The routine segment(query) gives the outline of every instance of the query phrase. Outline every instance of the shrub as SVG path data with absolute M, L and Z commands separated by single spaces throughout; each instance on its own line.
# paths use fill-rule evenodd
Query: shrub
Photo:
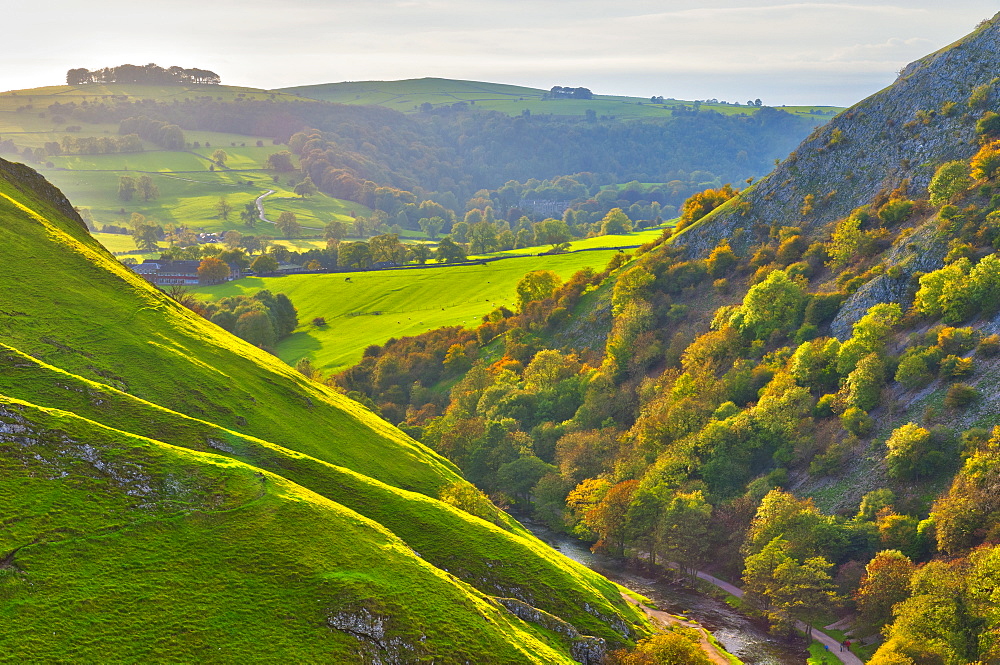
M 863 410 L 857 407 L 850 407 L 840 417 L 841 423 L 845 430 L 856 436 L 864 436 L 872 431 L 874 424 L 873 419 Z
M 965 358 L 954 355 L 948 355 L 941 359 L 939 367 L 941 376 L 957 378 L 971 374 L 974 368 L 974 362 L 972 358 Z
M 983 146 L 972 159 L 970 163 L 972 178 L 988 180 L 992 179 L 1000 168 L 1000 141 L 994 141 Z
M 915 203 L 912 201 L 901 199 L 892 199 L 877 211 L 879 218 L 886 224 L 893 225 L 906 220 L 912 213 Z
M 969 176 L 969 165 L 962 161 L 946 162 L 939 166 L 927 188 L 932 205 L 943 205 L 949 202 L 953 196 L 968 189 L 972 182 Z
M 985 337 L 981 340 L 977 348 L 977 354 L 986 357 L 991 357 L 996 355 L 1000 350 L 1000 335 L 994 334 Z
M 945 406 L 952 409 L 966 407 L 978 398 L 979 392 L 973 387 L 963 383 L 954 383 L 948 390 L 944 402 Z
M 890 477 L 901 479 L 913 479 L 926 473 L 931 450 L 931 435 L 930 431 L 911 422 L 894 430 L 886 442 L 888 450 L 885 460 Z

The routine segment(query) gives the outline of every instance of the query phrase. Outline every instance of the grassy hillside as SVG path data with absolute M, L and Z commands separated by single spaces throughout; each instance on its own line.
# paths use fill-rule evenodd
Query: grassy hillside
M 461 662 L 486 652 L 497 662 L 562 662 L 572 646 L 548 630 L 518 621 L 486 596 L 517 595 L 593 634 L 621 642 L 642 628 L 613 585 L 551 551 L 493 508 L 483 514 L 491 523 L 436 500 L 441 487 L 463 483 L 449 463 L 347 399 L 306 380 L 278 360 L 230 336 L 163 297 L 125 269 L 89 237 L 63 197 L 29 170 L 0 160 L 0 234 L 9 258 L 0 269 L 0 300 L 5 327 L 0 438 L 0 489 L 10 521 L 0 536 L 0 612 L 16 630 L 2 632 L 0 648 L 36 660 L 157 658 L 166 653 L 221 660 L 235 657 L 359 659 L 376 641 L 402 654 Z
M 280 235 L 272 225 L 260 221 L 252 231 L 241 223 L 237 215 L 242 206 L 273 188 L 275 193 L 264 200 L 265 217 L 275 221 L 284 210 L 294 212 L 304 228 L 321 228 L 331 220 L 352 221 L 351 213 L 371 214 L 367 207 L 320 194 L 302 200 L 291 192 L 295 174 L 281 174 L 277 183 L 264 168 L 268 156 L 288 147 L 273 144 L 270 136 L 253 136 L 223 132 L 187 130 L 183 133 L 188 146 L 185 150 L 167 150 L 145 141 L 143 153 L 88 155 L 50 155 L 35 166 L 78 205 L 87 208 L 97 224 L 124 225 L 135 211 L 162 225 L 184 225 L 202 231 L 236 230 L 266 235 Z M 118 84 L 79 86 L 55 86 L 0 93 L 0 139 L 11 139 L 18 148 L 40 149 L 48 142 L 59 142 L 64 138 L 117 136 L 118 124 L 78 122 L 49 109 L 54 104 L 93 102 L 111 99 L 172 101 L 207 97 L 226 102 L 249 100 L 269 100 L 275 103 L 306 100 L 285 93 L 230 86 L 149 86 Z M 161 195 L 152 201 L 121 201 L 118 197 L 119 176 L 145 174 L 152 175 Z M 236 210 L 227 221 L 220 219 L 215 206 L 223 195 Z M 212 153 L 221 147 L 227 154 L 226 168 L 210 171 Z M 66 129 L 74 123 L 79 129 Z
M 262 289 L 286 293 L 298 309 L 300 325 L 296 332 L 279 343 L 277 350 L 280 358 L 293 366 L 300 358 L 309 357 L 316 368 L 325 372 L 356 364 L 366 346 L 383 343 L 390 338 L 419 334 L 431 329 L 455 325 L 475 327 L 483 316 L 501 305 L 516 310 L 516 285 L 525 273 L 535 270 L 552 270 L 565 279 L 586 266 L 600 271 L 618 250 L 582 252 L 540 257 L 523 257 L 488 263 L 484 265 L 320 275 L 297 275 L 269 278 L 247 278 L 217 286 L 201 287 L 194 291 L 213 299 L 235 295 L 250 295 Z M 326 326 L 316 326 L 311 323 L 315 317 L 325 317 Z
M 652 118 L 669 116 L 675 107 L 694 105 L 691 101 L 668 99 L 662 103 L 651 103 L 650 98 L 606 95 L 596 95 L 590 100 L 558 99 L 543 99 L 546 90 L 521 86 L 472 81 L 432 78 L 423 78 L 393 81 L 368 81 L 335 83 L 294 87 L 279 90 L 287 94 L 346 104 L 380 105 L 403 112 L 417 112 L 425 102 L 440 108 L 462 102 L 482 109 L 499 111 L 511 115 L 520 115 L 526 111 L 532 114 L 550 114 L 560 116 L 584 116 L 589 109 L 600 116 L 610 116 L 618 118 Z M 823 121 L 843 109 L 833 107 L 783 107 L 782 110 Z M 754 112 L 757 108 L 732 104 L 702 103 L 699 108 L 728 115 Z

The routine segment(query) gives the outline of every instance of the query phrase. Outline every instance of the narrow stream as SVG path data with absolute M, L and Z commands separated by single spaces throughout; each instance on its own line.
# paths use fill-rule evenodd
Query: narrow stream
M 712 632 L 725 649 L 748 665 L 802 665 L 808 659 L 803 649 L 775 639 L 747 618 L 720 600 L 625 570 L 621 562 L 593 554 L 585 543 L 568 536 L 557 533 L 540 524 L 525 521 L 521 522 L 539 538 L 563 554 L 625 587 L 635 590 L 654 601 L 658 608 L 696 620 Z

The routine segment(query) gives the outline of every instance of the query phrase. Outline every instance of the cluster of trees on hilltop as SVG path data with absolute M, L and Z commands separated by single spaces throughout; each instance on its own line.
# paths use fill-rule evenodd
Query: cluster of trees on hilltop
M 723 239 L 706 259 L 687 259 L 681 248 L 653 243 L 625 268 L 620 257 L 601 274 L 583 270 L 564 284 L 548 279 L 542 289 L 525 288 L 519 311 L 498 309 L 475 330 L 445 329 L 368 348 L 362 361 L 332 380 L 371 401 L 382 414 L 457 463 L 468 478 L 499 502 L 529 510 L 553 526 L 587 538 L 607 552 L 698 565 L 707 559 L 744 583 L 750 600 L 779 632 L 790 632 L 793 619 L 813 620 L 836 605 L 858 612 L 858 632 L 889 636 L 873 663 L 969 662 L 1000 657 L 993 592 L 1000 584 L 1000 431 L 975 427 L 983 374 L 999 370 L 1000 336 L 982 328 L 1000 309 L 1000 151 L 989 135 L 972 161 L 944 164 L 926 192 L 884 191 L 819 237 L 807 237 L 800 227 L 757 224 L 744 232 L 765 240 L 740 255 Z M 950 248 L 943 269 L 917 275 L 909 286 L 913 306 L 874 305 L 842 340 L 831 336 L 830 325 L 844 300 L 875 278 L 900 279 L 885 252 L 913 223 L 921 223 Z M 865 450 L 880 452 L 882 460 L 862 462 L 872 487 L 855 505 L 831 516 L 785 490 L 793 478 L 840 478 Z M 738 191 L 695 196 L 684 209 L 694 223 L 712 205 L 741 205 Z M 907 414 L 904 403 L 929 386 L 942 398 Z M 887 431 L 876 436 L 874 410 Z M 811 201 L 805 200 L 801 214 L 808 220 Z
M 68 85 L 80 85 L 92 83 L 110 84 L 115 83 L 148 84 L 220 84 L 221 80 L 220 76 L 212 71 L 194 68 L 184 68 L 177 66 L 166 68 L 152 63 L 142 66 L 128 64 L 91 70 L 84 68 L 68 69 L 66 80 Z
M 577 87 L 553 86 L 544 98 L 551 99 L 584 99 L 586 100 L 593 99 L 593 94 L 590 89 L 583 87 Z

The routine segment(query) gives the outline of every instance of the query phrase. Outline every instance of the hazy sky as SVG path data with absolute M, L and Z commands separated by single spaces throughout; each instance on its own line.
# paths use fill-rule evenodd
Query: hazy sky
M 848 105 L 891 83 L 901 66 L 964 35 L 995 10 L 980 0 L 886 0 L 882 2 L 787 2 L 760 0 L 684 2 L 673 0 L 409 0 L 377 2 L 330 0 L 175 0 L 156 4 L 124 0 L 47 0 L 40 5 L 23 1 L 4 9 L 5 25 L 0 63 L 0 90 L 64 83 L 67 68 L 150 63 L 210 69 L 220 74 L 224 83 L 267 88 L 351 80 L 415 78 L 429 76 L 483 80 L 548 88 L 554 85 L 585 86 L 597 93 L 740 101 L 758 97 L 770 105 L 802 103 Z

